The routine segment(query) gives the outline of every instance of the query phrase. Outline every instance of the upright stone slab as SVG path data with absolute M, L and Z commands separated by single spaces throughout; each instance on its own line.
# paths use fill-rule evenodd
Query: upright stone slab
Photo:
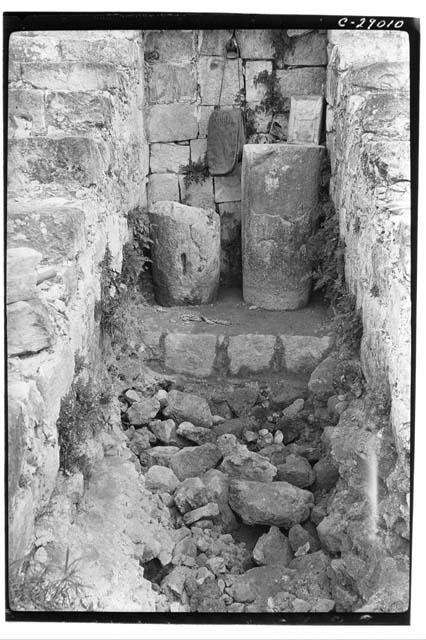
M 243 260 L 243 295 L 246 302 L 266 309 L 289 310 L 300 308 L 307 304 L 310 292 L 310 267 L 306 252 L 305 245 L 311 233 L 317 216 L 320 163 L 323 147 L 287 144 L 256 144 L 244 146 L 242 176 L 242 238 Z
M 220 266 L 220 219 L 217 213 L 213 210 L 187 206 L 173 201 L 160 201 L 150 207 L 151 236 L 153 241 L 152 250 L 152 267 L 156 298 L 159 304 L 166 306 L 210 303 L 215 300 L 219 284 Z
M 308 96 L 291 96 L 291 101 L 288 134 L 287 139 L 288 143 L 305 144 L 311 144 L 318 145 L 320 136 L 323 108 L 323 97 L 319 95 L 310 95 Z

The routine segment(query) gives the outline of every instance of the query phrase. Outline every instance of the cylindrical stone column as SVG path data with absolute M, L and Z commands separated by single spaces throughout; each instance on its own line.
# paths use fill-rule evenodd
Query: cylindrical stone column
M 152 246 L 151 254 L 153 278 L 157 302 L 164 306 L 212 303 L 216 298 L 219 285 L 220 269 L 220 219 L 217 213 L 211 210 L 188 206 L 172 201 L 159 201 L 151 206 L 149 214 L 150 219 Z
M 318 213 L 318 200 L 320 165 L 323 147 L 291 144 L 254 144 L 244 146 L 242 170 L 242 240 L 243 262 L 243 297 L 246 302 L 269 310 L 292 310 L 305 306 L 308 301 L 311 287 L 310 268 L 305 245 L 312 232 Z

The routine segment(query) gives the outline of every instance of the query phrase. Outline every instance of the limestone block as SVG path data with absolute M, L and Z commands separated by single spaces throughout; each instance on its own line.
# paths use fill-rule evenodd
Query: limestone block
M 327 40 L 326 33 L 322 33 L 318 31 L 311 31 L 293 39 L 291 48 L 287 48 L 284 55 L 284 65 L 326 66 L 327 62 Z
M 37 296 L 36 288 L 37 280 L 37 276 L 36 269 L 43 256 L 37 251 L 28 247 L 19 247 L 13 248 L 7 250 L 7 279 L 6 302 L 8 304 L 19 301 L 28 300 Z
M 243 80 L 241 59 L 226 60 L 226 67 L 224 58 L 202 56 L 199 61 L 199 81 L 201 96 L 201 105 L 218 105 L 221 84 L 223 79 L 222 91 L 220 103 L 221 106 L 235 104 L 239 91 L 239 86 L 243 89 Z
M 210 30 L 202 30 L 200 34 L 199 43 L 199 51 L 202 56 L 224 56 L 226 51 L 226 44 L 232 36 L 232 30 L 226 30 L 212 29 Z
M 409 94 L 396 94 L 388 92 L 384 93 L 374 92 L 367 96 L 362 108 L 362 126 L 365 131 L 373 132 L 382 137 L 388 137 L 394 139 L 408 140 L 410 136 Z
M 243 59 L 270 59 L 274 58 L 275 50 L 273 46 L 271 29 L 248 29 L 246 30 L 237 30 L 236 35 L 240 50 L 240 54 Z
M 190 154 L 192 163 L 199 163 L 201 162 L 205 164 L 205 159 L 207 151 L 207 138 L 201 138 L 190 141 Z
M 260 83 L 256 85 L 255 81 L 258 75 L 266 70 L 270 75 L 272 71 L 272 62 L 267 60 L 261 60 L 259 61 L 247 61 L 245 70 L 246 74 L 246 98 L 248 102 L 260 102 L 265 96 L 266 92 L 266 88 L 264 84 Z
M 93 131 L 94 127 L 101 129 L 111 127 L 112 111 L 111 99 L 105 95 L 82 91 L 57 91 L 46 93 L 46 124 L 50 131 L 57 130 L 76 135 L 83 132 Z
M 53 344 L 53 327 L 48 313 L 45 306 L 37 298 L 30 301 L 20 301 L 7 305 L 7 334 L 8 355 L 13 356 L 33 354 L 48 348 Z
M 165 366 L 172 371 L 202 377 L 207 377 L 213 373 L 213 367 L 216 355 L 216 345 L 217 339 L 215 335 L 209 334 L 183 334 L 169 333 L 165 339 Z
M 9 41 L 9 55 L 11 60 L 18 62 L 61 62 L 61 52 L 59 43 L 57 39 L 47 39 L 34 34 L 31 38 L 19 32 L 15 32 L 11 34 Z
M 179 175 L 179 181 L 181 198 L 181 202 L 186 205 L 208 209 L 214 209 L 213 178 L 208 177 L 198 183 L 192 182 L 186 186 L 185 183 L 185 176 Z
M 355 86 L 368 88 L 370 90 L 374 89 L 386 91 L 409 91 L 410 83 L 409 66 L 408 62 L 402 62 L 398 63 L 377 63 L 361 68 L 355 68 L 351 71 L 350 80 L 351 84 Z
M 152 104 L 163 103 L 165 104 L 177 102 L 193 102 L 196 97 L 196 80 L 192 64 L 180 65 L 174 65 L 166 63 L 158 63 L 153 65 L 149 77 L 148 85 L 149 95 L 149 102 Z
M 291 143 L 302 144 L 319 144 L 322 120 L 323 96 L 291 96 L 290 111 L 287 142 Z
M 404 32 L 392 31 L 380 31 L 376 30 L 364 31 L 359 30 L 355 31 L 329 30 L 327 34 L 329 45 L 338 45 L 340 62 L 339 68 L 344 69 L 350 66 L 365 66 L 377 63 L 388 62 L 401 62 L 408 61 L 409 57 L 409 41 L 408 34 Z
M 42 90 L 30 89 L 18 89 L 9 89 L 8 96 L 9 137 L 26 137 L 41 134 L 45 132 L 44 98 Z
M 9 247 L 30 247 L 40 252 L 43 256 L 43 260 L 50 263 L 61 262 L 65 259 L 74 259 L 86 245 L 87 239 L 87 230 L 85 226 L 85 213 L 79 206 L 62 199 L 53 198 L 45 200 L 38 200 L 34 202 L 19 202 L 9 201 L 8 206 L 8 216 L 7 223 L 8 243 Z
M 241 280 L 241 201 L 235 202 L 220 203 L 218 206 L 221 223 L 221 281 L 230 284 L 240 284 Z
M 150 212 L 151 234 L 153 242 L 152 248 L 153 276 L 157 300 L 161 304 L 168 306 L 175 304 L 203 304 L 211 302 L 215 299 L 219 283 L 220 261 L 220 218 L 214 211 L 191 207 L 173 202 L 165 201 L 152 206 Z
M 326 356 L 332 345 L 332 339 L 328 336 L 319 337 L 315 336 L 289 335 L 282 335 L 280 336 L 284 349 L 284 360 L 287 371 L 298 374 L 307 373 L 311 374 L 312 372 Z
M 148 203 L 150 205 L 158 201 L 167 200 L 179 202 L 179 186 L 177 174 L 169 173 L 159 173 L 149 175 L 148 192 Z
M 30 84 L 35 88 L 48 89 L 55 91 L 61 91 L 65 90 L 74 91 L 91 91 L 95 90 L 104 91 L 119 87 L 121 74 L 117 70 L 115 65 L 103 64 L 63 63 L 38 63 L 22 63 L 21 68 L 22 80 Z
M 155 143 L 150 146 L 150 169 L 151 173 L 167 173 L 169 172 L 178 173 L 182 167 L 188 165 L 190 160 L 190 153 L 189 146 L 174 144 L 167 144 Z
M 199 137 L 207 137 L 208 129 L 208 124 L 211 113 L 214 111 L 214 107 L 210 106 L 200 105 L 197 110 L 198 129 L 198 133 Z
M 233 202 L 241 199 L 241 164 L 238 163 L 233 173 L 225 176 L 216 176 L 214 179 L 215 203 Z
M 318 95 L 324 95 L 324 91 L 326 76 L 326 70 L 322 67 L 308 67 L 304 68 L 300 68 L 277 70 L 277 77 L 281 91 L 283 96 L 289 100 L 292 95 L 307 95 L 311 94 Z
M 310 291 L 310 267 L 304 246 L 312 231 L 312 226 L 317 214 L 320 163 L 323 147 L 278 144 L 244 145 L 242 183 L 242 240 L 243 262 L 243 295 L 246 302 L 268 309 L 295 309 L 307 304 Z
M 149 142 L 171 142 L 191 139 L 197 137 L 198 130 L 198 126 L 196 118 L 196 110 L 194 105 L 182 103 L 184 104 L 156 105 L 149 108 L 147 116 L 147 134 Z
M 11 186 L 19 186 L 28 181 L 35 181 L 43 184 L 54 182 L 79 184 L 86 187 L 94 184 L 98 184 L 103 175 L 106 162 L 105 153 L 106 149 L 105 145 L 85 137 L 68 137 L 53 139 L 38 137 L 39 138 L 14 139 L 9 141 L 8 170 L 8 179 Z
M 190 30 L 162 30 L 157 31 L 147 31 L 144 44 L 145 58 L 148 62 L 151 60 L 161 62 L 177 62 L 190 61 L 194 54 L 193 47 L 193 32 Z
M 244 335 L 230 336 L 229 340 L 228 353 L 230 361 L 230 373 L 237 376 L 241 369 L 245 369 L 251 372 L 257 372 L 269 369 L 273 358 L 276 340 L 276 336 L 270 335 L 246 334 Z
M 115 66 L 130 67 L 142 62 L 142 48 L 140 43 L 131 39 L 111 37 L 111 31 L 99 31 L 96 38 L 89 38 L 81 37 L 81 31 L 76 37 L 66 38 L 61 37 L 60 42 L 61 60 L 65 62 L 72 61 L 83 62 L 90 61 L 90 63 L 105 64 L 110 64 Z

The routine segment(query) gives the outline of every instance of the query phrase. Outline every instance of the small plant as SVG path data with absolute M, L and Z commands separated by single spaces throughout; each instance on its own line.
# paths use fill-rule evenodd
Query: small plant
M 112 256 L 108 244 L 103 259 L 100 265 L 100 300 L 96 302 L 95 309 L 95 319 L 100 321 L 101 331 L 110 335 L 113 335 L 115 331 L 120 330 L 120 321 L 118 311 L 120 305 L 121 281 L 121 276 L 112 266 Z
M 207 159 L 207 154 L 205 154 L 203 158 L 195 162 L 190 161 L 188 165 L 183 165 L 180 167 L 180 171 L 185 174 L 184 177 L 184 184 L 187 189 L 192 183 L 197 184 L 201 184 L 209 177 L 209 173 Z
M 78 571 L 78 566 L 83 558 L 78 558 L 70 562 L 69 547 L 67 549 L 64 566 L 58 567 L 51 565 L 44 565 L 35 561 L 30 553 L 23 561 L 11 565 L 9 588 L 10 605 L 13 610 L 24 611 L 29 610 L 52 611 L 74 610 L 85 596 L 85 586 L 81 581 Z
M 131 232 L 131 240 L 124 245 L 123 250 L 123 263 L 121 275 L 121 282 L 127 286 L 134 286 L 138 284 L 142 273 L 150 262 L 149 251 L 152 242 L 150 238 L 149 226 L 149 222 L 147 217 L 141 209 L 137 208 L 130 211 L 127 216 L 128 225 Z
M 260 84 L 265 85 L 265 94 L 260 103 L 260 107 L 264 109 L 266 113 L 273 115 L 284 112 L 286 107 L 285 100 L 282 94 L 276 71 L 274 68 L 270 74 L 267 70 L 265 70 L 259 73 L 254 79 L 254 83 L 256 87 Z
M 370 290 L 370 294 L 374 297 L 379 297 L 380 293 L 379 288 L 377 284 L 373 284 Z

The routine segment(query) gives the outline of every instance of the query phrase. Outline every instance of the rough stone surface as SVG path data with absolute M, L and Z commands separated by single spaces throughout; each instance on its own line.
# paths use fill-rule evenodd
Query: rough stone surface
M 230 484 L 229 497 L 229 503 L 231 507 L 242 519 L 246 524 L 251 525 L 259 524 L 264 525 L 272 525 L 289 528 L 292 524 L 296 524 L 308 518 L 310 509 L 314 502 L 312 493 L 293 486 L 286 482 L 261 483 L 245 480 L 232 480 Z
M 327 37 L 326 33 L 315 30 L 301 35 L 293 39 L 293 46 L 285 51 L 284 58 L 284 64 L 291 66 L 303 65 L 306 66 L 325 66 L 327 63 Z
M 207 518 L 211 518 L 219 515 L 219 506 L 215 503 L 212 502 L 205 505 L 194 510 L 188 512 L 184 514 L 183 518 L 185 525 L 190 525 L 202 519 Z
M 265 335 L 248 334 L 239 336 L 231 336 L 229 339 L 228 354 L 230 361 L 230 370 L 231 374 L 236 375 L 242 370 L 247 370 L 251 372 L 258 372 L 264 370 L 269 369 L 274 353 L 274 349 L 276 340 L 275 336 Z
M 231 478 L 238 478 L 262 482 L 271 482 L 277 473 L 276 467 L 263 457 L 256 453 L 248 450 L 244 447 L 240 445 L 237 450 L 229 455 L 226 455 L 221 464 L 220 470 Z
M 147 130 L 149 142 L 171 142 L 196 138 L 198 129 L 194 105 L 182 103 L 182 104 L 178 104 L 153 105 L 149 108 L 147 122 Z
M 185 175 L 179 175 L 179 182 L 181 198 L 182 203 L 189 206 L 205 208 L 206 209 L 215 209 L 215 203 L 213 185 L 213 180 L 211 177 L 207 177 L 199 182 L 192 182 L 189 184 L 185 184 Z
M 309 391 L 315 395 L 321 397 L 328 397 L 334 394 L 334 388 L 333 383 L 335 371 L 338 363 L 336 356 L 330 355 L 320 362 L 311 374 L 308 385 Z
M 187 447 L 179 451 L 171 460 L 170 465 L 177 477 L 181 480 L 192 477 L 201 476 L 210 469 L 216 466 L 223 456 L 217 446 L 211 443 L 207 443 L 197 447 Z
M 305 488 L 313 484 L 315 479 L 315 475 L 309 463 L 305 458 L 293 454 L 289 454 L 286 459 L 285 462 L 277 467 L 278 475 L 277 473 L 278 480 L 284 480 L 292 484 L 301 488 Z
M 160 402 L 155 398 L 149 398 L 140 402 L 136 402 L 131 405 L 127 411 L 127 416 L 129 420 L 130 424 L 138 426 L 148 424 L 156 416 L 160 409 Z
M 305 373 L 311 373 L 314 369 L 323 359 L 332 345 L 332 340 L 329 336 L 317 337 L 318 336 L 281 335 L 280 338 L 284 348 L 284 361 L 287 371 L 298 374 Z
M 237 437 L 241 437 L 243 431 L 245 427 L 245 421 L 236 417 L 235 419 L 226 420 L 219 424 L 213 425 L 212 430 L 219 436 L 226 434 L 231 434 Z
M 8 304 L 15 302 L 28 300 L 37 296 L 36 288 L 37 280 L 36 269 L 42 258 L 41 254 L 33 249 L 25 247 L 8 249 L 7 254 L 7 279 L 6 302 Z
M 332 488 L 336 483 L 339 477 L 338 467 L 334 461 L 329 457 L 324 457 L 316 462 L 313 468 L 315 475 L 316 486 L 322 489 L 328 490 Z
M 164 144 L 154 143 L 150 145 L 150 167 L 151 173 L 163 173 L 167 172 L 178 173 L 182 166 L 188 165 L 189 161 L 189 147 L 177 144 L 163 143 Z
M 159 201 L 174 201 L 179 202 L 179 188 L 178 175 L 171 173 L 154 173 L 149 177 L 148 190 L 148 202 L 150 206 Z
M 217 339 L 215 335 L 193 334 L 185 334 L 169 333 L 165 339 L 165 366 L 175 372 L 188 374 L 193 376 L 208 377 L 213 373 L 213 367 L 216 355 L 216 347 Z
M 207 427 L 211 427 L 213 423 L 212 415 L 207 401 L 203 398 L 193 394 L 172 390 L 168 396 L 168 406 L 163 410 L 164 415 L 170 416 L 178 422 L 188 421 L 197 426 Z
M 324 95 L 325 84 L 326 80 L 326 74 L 325 67 L 304 67 L 299 68 L 290 68 L 277 71 L 277 76 L 281 92 L 290 107 L 290 97 L 293 95 Z
M 280 564 L 286 566 L 289 564 L 293 557 L 288 538 L 281 532 L 279 528 L 275 526 L 271 526 L 268 532 L 260 536 L 253 550 L 253 558 L 258 565 L 273 565 Z
M 179 484 L 179 481 L 171 469 L 163 466 L 155 465 L 149 468 L 145 476 L 146 487 L 153 491 L 173 493 Z
M 167 30 L 167 38 L 164 37 L 165 31 L 150 31 L 146 33 L 145 46 L 145 53 L 149 59 L 154 59 L 160 62 L 176 62 L 181 63 L 184 61 L 190 61 L 194 54 L 193 43 L 193 32 L 189 30 Z
M 174 495 L 174 500 L 177 507 L 182 514 L 205 505 L 210 501 L 210 494 L 207 487 L 201 478 L 197 477 L 189 477 L 181 482 Z
M 209 442 L 214 442 L 217 437 L 215 433 L 210 429 L 203 427 L 196 426 L 189 422 L 184 422 L 179 425 L 177 432 L 178 434 L 183 437 L 190 441 L 200 445 Z
M 53 326 L 47 309 L 43 303 L 35 298 L 29 301 L 18 301 L 7 305 L 7 347 L 9 356 L 27 355 L 36 353 L 48 348 L 54 343 L 54 335 Z
M 148 452 L 147 452 L 154 462 L 154 464 L 165 467 L 169 467 L 172 458 L 180 451 L 179 447 L 171 445 L 166 445 L 164 446 L 158 446 L 150 448 Z
M 244 146 L 242 181 L 242 232 L 243 254 L 243 295 L 246 302 L 268 309 L 296 309 L 307 304 L 310 291 L 310 267 L 304 247 L 313 227 L 317 213 L 320 162 L 323 148 L 312 146 L 259 144 Z M 289 170 L 283 171 L 284 165 Z
M 165 104 L 181 102 L 194 102 L 196 91 L 196 80 L 193 66 L 190 64 L 180 64 L 158 63 L 153 65 L 148 84 L 149 96 L 149 102 L 152 104 Z
M 227 60 L 225 64 L 225 58 L 201 56 L 198 69 L 200 75 L 198 80 L 200 87 L 202 105 L 211 105 L 215 106 L 219 104 L 219 97 L 223 74 L 223 81 L 222 92 L 220 102 L 221 106 L 230 106 L 235 104 L 239 83 L 238 79 L 240 76 L 240 86 L 243 87 L 243 80 L 241 60 Z M 223 72 L 224 66 L 226 71 Z
M 287 140 L 289 143 L 302 144 L 311 144 L 318 145 L 320 141 L 320 137 L 322 121 L 323 101 L 323 96 L 291 96 L 290 111 Z
M 177 432 L 176 425 L 175 421 L 171 419 L 165 420 L 155 420 L 149 423 L 149 428 L 156 438 L 162 442 L 167 445 L 171 444 L 172 445 L 177 444 Z
M 176 304 L 198 304 L 211 302 L 216 298 L 220 273 L 220 223 L 218 215 L 214 212 L 171 202 L 159 202 L 150 208 L 150 218 L 152 241 L 153 276 L 156 296 L 159 303 L 168 306 Z

